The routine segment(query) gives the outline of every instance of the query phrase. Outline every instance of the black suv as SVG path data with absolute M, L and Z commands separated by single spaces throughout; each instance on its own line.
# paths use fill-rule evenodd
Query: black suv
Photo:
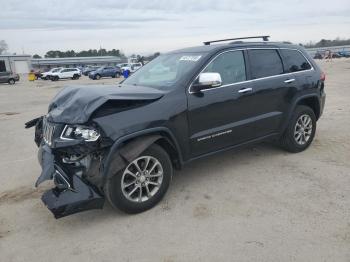
M 113 206 L 129 213 L 142 212 L 156 205 L 166 193 L 173 174 L 173 168 L 179 169 L 188 162 L 217 152 L 267 140 L 278 141 L 282 147 L 291 152 L 299 152 L 305 150 L 313 140 L 316 129 L 316 122 L 322 114 L 325 101 L 324 82 L 325 76 L 301 46 L 264 41 L 260 42 L 234 42 L 212 45 L 210 41 L 201 46 L 174 51 L 160 56 L 144 66 L 120 84 L 108 86 L 82 87 L 68 87 L 59 92 L 48 107 L 48 114 L 26 123 L 26 127 L 36 126 L 35 140 L 39 148 L 39 160 L 42 166 L 42 172 L 35 185 L 53 178 L 56 187 L 44 193 L 42 200 L 57 218 L 85 210 L 103 207 L 105 197 Z

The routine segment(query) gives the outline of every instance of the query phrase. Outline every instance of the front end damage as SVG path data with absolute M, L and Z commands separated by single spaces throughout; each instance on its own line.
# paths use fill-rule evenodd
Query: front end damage
M 104 198 L 102 190 L 101 167 L 106 148 L 110 147 L 111 143 L 108 139 L 100 138 L 95 141 L 87 141 L 83 138 L 77 139 L 72 139 L 64 138 L 62 134 L 67 125 L 61 124 L 51 123 L 47 121 L 46 117 L 40 117 L 26 124 L 27 128 L 35 125 L 35 141 L 39 147 L 38 158 L 42 171 L 34 186 L 37 186 L 47 180 L 53 180 L 55 187 L 45 192 L 41 198 L 44 203 L 57 219 L 68 215 L 87 210 L 94 209 L 101 209 L 104 204 Z
M 118 118 L 110 118 L 109 115 L 119 114 L 128 110 L 132 111 L 155 102 L 162 97 L 164 93 L 158 90 L 146 87 L 125 86 L 122 88 L 118 86 L 99 86 L 86 88 L 82 86 L 67 87 L 60 91 L 50 103 L 47 115 L 32 120 L 24 124 L 26 128 L 35 127 L 35 142 L 39 148 L 38 158 L 43 170 L 36 183 L 36 186 L 47 180 L 53 180 L 56 187 L 44 193 L 42 200 L 56 218 L 91 209 L 99 209 L 103 207 L 105 198 L 103 190 L 107 179 L 114 175 L 158 138 L 154 136 L 139 140 L 135 139 L 122 147 L 116 149 L 116 139 L 125 134 L 125 130 L 132 131 L 129 127 L 130 117 Z M 135 128 L 140 128 L 137 124 Z

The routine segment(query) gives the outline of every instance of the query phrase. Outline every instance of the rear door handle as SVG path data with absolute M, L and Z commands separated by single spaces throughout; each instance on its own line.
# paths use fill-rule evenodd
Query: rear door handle
M 283 82 L 285 83 L 291 83 L 295 81 L 295 79 L 288 79 Z
M 245 88 L 241 89 L 237 92 L 240 93 L 245 93 L 253 91 L 252 90 L 252 88 Z

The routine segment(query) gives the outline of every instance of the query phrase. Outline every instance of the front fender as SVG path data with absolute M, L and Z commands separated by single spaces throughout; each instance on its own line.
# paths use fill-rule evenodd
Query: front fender
M 104 185 L 108 178 L 114 175 L 123 168 L 145 150 L 152 144 L 158 140 L 164 137 L 158 133 L 163 132 L 169 135 L 172 143 L 177 151 L 179 155 L 179 159 L 181 164 L 183 163 L 182 156 L 179 145 L 178 144 L 174 137 L 168 129 L 164 127 L 159 127 L 140 131 L 123 137 L 116 140 L 110 150 L 106 157 L 103 165 L 102 174 L 102 180 Z M 131 142 L 125 144 L 126 141 L 130 141 L 131 138 Z
M 106 179 L 114 175 L 119 171 L 123 169 L 124 167 L 138 156 L 152 144 L 161 138 L 163 138 L 159 135 L 150 135 L 146 136 L 143 136 L 135 139 L 125 145 L 121 142 L 116 141 L 114 145 L 111 148 L 108 154 L 104 163 L 103 173 L 102 174 L 103 184 L 108 180 Z

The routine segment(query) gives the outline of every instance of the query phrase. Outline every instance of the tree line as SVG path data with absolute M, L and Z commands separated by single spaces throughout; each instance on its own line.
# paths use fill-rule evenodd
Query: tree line
M 47 51 L 44 57 L 47 58 L 58 58 L 79 57 L 86 57 L 107 56 L 117 56 L 122 58 L 126 58 L 126 56 L 119 50 L 114 49 L 110 50 L 102 49 L 96 50 L 98 49 L 88 49 L 90 50 L 85 50 L 78 52 L 76 52 L 73 50 L 64 51 L 54 50 Z M 160 55 L 160 54 L 161 53 L 157 52 L 153 54 L 148 56 L 137 55 L 135 54 L 131 55 L 131 58 L 135 58 L 138 62 L 144 63 L 151 60 Z M 36 54 L 32 56 L 37 59 L 42 58 L 40 55 Z
M 46 58 L 57 58 L 78 57 L 86 57 L 107 56 L 112 56 L 125 57 L 125 55 L 118 49 L 107 50 L 102 48 L 98 50 L 94 49 L 85 50 L 78 52 L 77 52 L 73 50 L 62 51 L 58 50 L 51 50 L 47 52 L 44 56 Z M 32 58 L 42 58 L 42 57 L 36 54 L 32 56 L 34 57 Z
M 337 38 L 333 40 L 322 39 L 318 42 L 314 43 L 313 42 L 309 42 L 309 43 L 304 45 L 304 47 L 309 48 L 313 48 L 328 47 L 335 46 L 350 45 L 350 39 L 343 39 Z

